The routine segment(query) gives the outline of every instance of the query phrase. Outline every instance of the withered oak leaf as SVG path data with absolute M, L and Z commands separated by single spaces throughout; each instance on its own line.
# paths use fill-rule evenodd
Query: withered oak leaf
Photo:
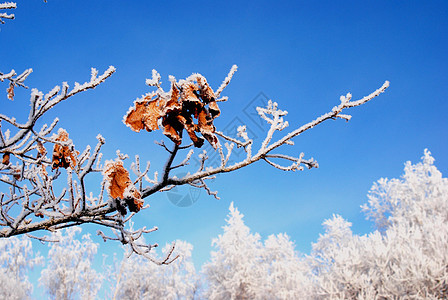
M 198 95 L 199 89 L 194 83 L 190 82 L 186 82 L 182 84 L 181 89 L 180 95 L 182 106 L 182 111 L 187 114 L 192 114 L 194 118 L 197 118 L 199 112 L 203 106 L 204 105 L 201 101 Z
M 47 152 L 42 142 L 41 141 L 37 141 L 37 147 L 36 147 L 38 152 L 37 157 L 39 158 L 45 156 Z
M 200 112 L 198 118 L 198 129 L 201 133 L 204 138 L 211 144 L 214 149 L 217 149 L 218 144 L 218 140 L 215 134 L 214 135 L 215 130 L 215 126 L 213 124 L 213 119 L 210 114 L 204 106 L 203 108 Z
M 124 118 L 124 123 L 128 126 L 134 131 L 138 132 L 143 129 L 147 130 L 149 132 L 159 129 L 158 124 L 158 119 L 164 115 L 164 111 L 166 100 L 157 95 L 153 93 L 146 96 L 140 100 L 136 100 Z
M 170 94 L 170 98 L 167 102 L 163 112 L 164 115 L 171 113 L 180 113 L 182 110 L 182 103 L 179 102 L 180 91 L 179 90 L 176 86 L 174 82 L 173 81 L 171 88 Z
M 72 146 L 57 144 L 55 144 L 53 149 L 52 164 L 52 169 L 56 169 L 60 167 L 65 168 L 69 167 L 73 168 L 77 165 L 76 158 L 79 154 L 79 152 L 73 149 L 73 144 Z M 69 134 L 62 128 L 58 130 L 59 131 L 54 141 L 65 142 L 69 142 Z
M 9 152 L 5 152 L 3 155 L 2 160 L 2 164 L 5 165 L 9 165 L 10 161 L 10 154 Z
M 11 82 L 7 90 L 7 94 L 8 100 L 9 98 L 12 102 L 14 99 L 15 94 L 14 91 L 14 84 L 15 83 Z
M 115 199 L 119 198 L 124 200 L 128 206 L 131 212 L 137 212 L 143 207 L 144 201 L 141 197 L 140 192 L 136 189 L 134 185 L 130 179 L 129 173 L 123 166 L 123 162 L 120 160 L 116 161 L 110 161 L 106 162 L 103 173 L 106 184 L 107 190 L 110 196 Z
M 204 77 L 199 74 L 194 74 L 186 80 L 182 80 L 177 83 L 172 79 L 170 93 L 165 93 L 160 88 L 155 92 L 151 93 L 142 99 L 137 99 L 124 117 L 123 122 L 133 130 L 138 132 L 143 129 L 150 131 L 159 129 L 159 119 L 163 127 L 163 133 L 177 145 L 182 144 L 182 133 L 185 128 L 195 147 L 202 148 L 205 138 L 216 150 L 218 146 L 218 140 L 215 134 L 215 128 L 213 124 L 213 120 L 220 115 L 220 110 L 216 101 L 214 93 Z M 198 131 L 203 137 L 196 135 Z
M 40 158 L 45 156 L 47 152 L 42 142 L 41 141 L 37 141 L 37 149 L 38 153 L 37 154 L 37 158 Z M 46 166 L 41 162 L 40 162 L 37 164 L 41 166 L 41 168 L 43 177 L 46 178 L 48 174 L 46 170 Z

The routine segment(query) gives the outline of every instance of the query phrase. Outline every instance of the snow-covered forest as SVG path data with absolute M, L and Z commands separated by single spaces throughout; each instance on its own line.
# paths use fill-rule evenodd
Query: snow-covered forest
M 422 62 L 422 57 L 437 60 L 439 48 L 424 46 L 431 28 L 443 33 L 444 4 L 433 20 L 422 12 L 422 36 L 413 31 L 408 38 L 417 45 L 408 46 L 393 31 L 403 25 L 382 10 L 379 14 L 382 21 L 371 21 L 378 4 L 365 6 L 371 18 L 360 18 L 364 9 L 354 4 L 341 8 L 347 18 L 315 18 L 294 1 L 286 1 L 284 5 L 242 3 L 190 5 L 180 3 L 169 8 L 170 13 L 147 17 L 152 8 L 145 1 L 136 1 L 133 7 L 121 0 L 104 6 L 82 0 L 78 4 L 44 1 L 40 3 L 0 2 L 0 299 L 248 299 L 448 299 L 448 181 L 435 165 L 445 167 L 443 134 L 446 123 L 438 83 L 446 78 L 437 73 L 445 61 Z M 420 161 L 407 161 L 401 178 L 394 163 L 408 160 L 412 149 L 424 150 Z M 392 61 L 403 55 L 414 63 L 418 76 Z M 337 69 L 335 76 L 320 87 L 315 80 L 328 69 Z M 372 27 L 372 35 L 384 34 L 390 42 L 365 38 Z M 399 55 L 389 60 L 379 57 L 384 49 Z M 246 90 L 253 94 L 252 84 L 258 85 L 256 97 L 248 101 Z M 155 12 L 166 11 L 166 3 L 153 3 Z M 360 39 L 360 46 L 350 44 L 349 32 Z M 338 67 L 325 60 L 332 56 L 344 63 Z M 296 52 L 309 49 L 300 65 Z M 117 25 L 109 21 L 123 19 L 133 23 Z M 309 24 L 313 30 L 296 40 Z M 304 76 L 297 77 L 297 67 L 304 68 Z M 384 29 L 386 21 L 393 25 L 390 33 Z M 353 17 L 363 29 L 351 25 Z M 210 8 L 217 16 L 204 14 Z M 257 56 L 273 51 L 274 56 Z M 389 10 L 401 16 L 395 6 Z M 396 93 L 409 88 L 408 94 Z
M 135 255 L 105 260 L 101 270 L 95 270 L 91 263 L 98 245 L 87 235 L 80 237 L 80 227 L 60 231 L 51 236 L 60 242 L 49 244 L 50 250 L 47 259 L 32 251 L 30 239 L 26 237 L 4 239 L 0 240 L 2 284 L 0 290 L 3 299 L 25 299 L 33 287 L 28 280 L 28 272 L 33 266 L 43 265 L 37 288 L 43 288 L 51 299 L 94 299 L 102 285 L 107 299 L 448 299 L 448 179 L 443 177 L 434 164 L 434 159 L 426 149 L 422 161 L 414 164 L 406 162 L 403 177 L 395 179 L 382 178 L 375 182 L 368 194 L 368 201 L 362 208 L 365 214 L 375 225 L 375 230 L 365 235 L 352 234 L 350 222 L 337 215 L 323 222 L 324 231 L 314 243 L 310 254 L 299 253 L 287 233 L 272 234 L 264 240 L 244 224 L 244 216 L 232 201 L 222 233 L 212 241 L 215 250 L 210 253 L 210 260 L 197 270 L 192 260 L 193 246 L 186 241 L 179 241 L 175 244 L 180 258 L 167 265 L 160 266 L 141 256 Z M 171 249 L 168 244 L 159 255 L 163 256 Z

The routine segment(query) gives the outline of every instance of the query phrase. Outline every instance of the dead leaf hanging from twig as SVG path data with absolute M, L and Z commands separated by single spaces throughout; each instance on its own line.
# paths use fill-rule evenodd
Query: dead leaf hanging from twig
M 14 99 L 14 95 L 15 97 L 14 90 L 14 84 L 15 83 L 11 82 L 7 90 L 7 94 L 8 100 L 9 98 L 12 102 Z
M 2 164 L 5 165 L 9 165 L 10 161 L 10 154 L 9 152 L 5 152 L 3 155 L 2 160 Z
M 76 160 L 76 156 L 79 155 L 79 152 L 75 150 L 73 145 L 63 145 L 56 143 L 53 150 L 52 165 L 52 169 L 56 169 L 60 167 L 65 168 L 69 167 L 74 168 L 77 164 Z M 54 141 L 69 143 L 70 142 L 69 138 L 69 134 L 62 128 L 58 130 L 58 133 Z
M 118 199 L 117 198 L 125 200 L 131 212 L 138 212 L 143 206 L 145 200 L 142 200 L 140 192 L 137 190 L 130 179 L 129 173 L 123 166 L 123 162 L 120 160 L 116 161 L 110 161 L 106 162 L 103 173 L 109 195 L 114 199 Z
M 213 124 L 213 120 L 220 115 L 220 110 L 216 101 L 214 92 L 208 84 L 206 78 L 199 74 L 194 74 L 185 80 L 182 80 L 177 83 L 172 79 L 171 89 L 169 93 L 165 93 L 160 87 L 157 91 L 148 95 L 141 100 L 136 100 L 128 112 L 124 117 L 123 122 L 133 130 L 138 132 L 143 129 L 150 131 L 158 129 L 158 121 L 162 118 L 163 134 L 172 140 L 175 144 L 180 145 L 182 141 L 182 130 L 186 130 L 195 147 L 201 148 L 205 140 L 195 134 L 198 132 L 216 149 L 218 144 L 218 140 L 214 133 L 215 129 Z
M 144 129 L 148 131 L 148 132 L 159 129 L 157 122 L 158 122 L 158 119 L 164 115 L 163 110 L 167 101 L 153 93 L 146 96 L 141 100 L 136 100 L 134 103 L 134 107 L 131 107 L 124 119 L 124 123 L 128 126 L 134 131 L 138 132 Z M 152 98 L 157 97 L 154 99 Z

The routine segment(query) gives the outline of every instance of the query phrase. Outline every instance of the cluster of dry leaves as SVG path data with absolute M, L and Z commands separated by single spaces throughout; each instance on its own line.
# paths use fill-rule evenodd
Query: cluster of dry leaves
M 180 145 L 182 141 L 182 131 L 185 129 L 196 147 L 201 147 L 204 142 L 204 138 L 216 149 L 218 145 L 218 140 L 214 133 L 215 129 L 213 124 L 213 120 L 220 115 L 220 110 L 217 104 L 215 94 L 203 76 L 199 74 L 193 74 L 185 80 L 181 80 L 177 83 L 173 78 L 171 81 L 171 90 L 167 93 L 161 92 L 161 87 L 155 92 L 150 93 L 141 99 L 137 99 L 124 117 L 124 123 L 136 132 L 145 129 L 150 132 L 159 129 L 159 123 L 164 127 L 163 133 L 172 140 L 175 144 Z M 202 137 L 197 136 L 196 133 L 200 133 Z
M 54 140 L 62 143 L 60 144 L 56 143 L 53 148 L 52 161 L 52 170 L 60 168 L 58 167 L 66 168 L 70 167 L 73 169 L 77 164 L 76 158 L 79 154 L 79 152 L 75 150 L 69 139 L 69 134 L 63 129 L 59 129 L 58 134 L 54 136 Z M 47 153 L 46 149 L 41 141 L 38 140 L 36 143 L 37 155 L 36 160 L 38 165 L 42 166 L 42 173 L 46 178 L 47 172 L 45 166 L 42 161 Z M 13 166 L 10 160 L 11 156 L 11 152 L 4 152 L 2 159 L 2 164 L 14 170 L 14 178 L 17 180 L 22 180 L 20 175 L 21 171 L 17 166 Z
M 56 144 L 54 145 L 52 161 L 52 169 L 56 169 L 60 167 L 65 168 L 71 167 L 73 169 L 76 165 L 76 158 L 79 154 L 79 152 L 75 150 L 73 146 L 70 147 L 69 140 L 69 135 L 64 129 L 60 129 L 56 138 L 55 137 L 55 141 L 68 143 L 66 145 L 60 144 Z M 46 153 L 45 149 L 39 148 L 38 146 L 38 151 L 42 154 L 41 152 Z
M 214 119 L 221 114 L 216 99 L 220 92 L 215 93 L 201 74 L 193 74 L 184 80 L 175 81 L 174 77 L 170 77 L 171 87 L 170 92 L 164 92 L 160 86 L 159 78 L 154 79 L 154 73 L 152 86 L 157 86 L 157 91 L 147 94 L 141 99 L 137 99 L 124 117 L 124 123 L 137 133 L 143 129 L 150 131 L 159 129 L 159 125 L 163 127 L 163 133 L 177 145 L 182 143 L 182 130 L 186 130 L 195 147 L 202 147 L 205 138 L 215 150 L 219 146 L 215 132 Z M 114 199 L 124 200 L 116 202 L 128 207 L 131 212 L 138 212 L 143 206 L 144 202 L 140 192 L 131 181 L 129 173 L 123 166 L 123 161 L 119 159 L 113 161 L 107 161 L 103 170 L 104 182 L 110 196 Z M 77 158 L 79 154 L 69 138 L 68 132 L 60 128 L 57 135 L 53 136 L 54 144 L 51 163 L 52 170 L 61 168 L 74 170 L 77 165 Z M 47 179 L 47 174 L 44 159 L 47 152 L 42 142 L 37 141 L 37 160 L 42 169 L 42 175 Z M 10 153 L 4 153 L 2 163 L 13 170 L 12 174 L 16 180 L 21 180 L 22 169 L 12 165 L 10 161 Z M 8 97 L 12 100 L 14 96 L 14 88 L 12 84 L 8 90 Z M 117 208 L 122 214 L 126 214 L 126 209 L 122 206 Z
M 141 194 L 135 187 L 130 178 L 129 172 L 124 168 L 121 160 L 106 162 L 103 173 L 105 182 L 110 196 L 114 199 L 118 199 L 125 200 L 125 202 L 131 212 L 138 212 L 143 206 L 144 202 L 141 198 Z M 56 142 L 61 142 L 54 144 L 52 156 L 52 169 L 64 168 L 65 169 L 69 168 L 74 169 L 77 164 L 77 158 L 79 151 L 75 150 L 73 145 L 70 140 L 68 132 L 63 129 L 59 129 L 58 133 L 53 137 Z M 11 153 L 7 152 L 2 155 L 2 164 L 11 169 L 14 179 L 21 180 L 21 176 L 22 170 L 18 167 L 11 164 Z M 42 169 L 42 175 L 47 178 L 47 172 L 44 163 L 38 159 L 43 159 L 47 152 L 41 141 L 37 141 L 37 158 Z M 122 208 L 121 212 L 125 215 L 126 211 Z
M 114 199 L 118 199 L 125 200 L 128 207 L 131 212 L 138 212 L 142 207 L 144 202 L 141 198 L 141 194 L 135 187 L 130 178 L 129 172 L 123 167 L 123 163 L 120 159 L 116 161 L 110 161 L 106 162 L 103 173 L 107 188 L 110 196 Z M 52 168 L 56 169 L 60 167 L 65 168 L 73 168 L 77 165 L 76 158 L 80 153 L 76 150 L 75 150 L 69 139 L 68 133 L 64 130 L 60 129 L 55 140 L 66 144 L 54 144 L 52 163 Z M 42 144 L 40 148 L 38 143 L 38 152 L 42 155 L 44 155 L 46 151 Z M 126 213 L 123 207 L 121 210 L 122 214 Z

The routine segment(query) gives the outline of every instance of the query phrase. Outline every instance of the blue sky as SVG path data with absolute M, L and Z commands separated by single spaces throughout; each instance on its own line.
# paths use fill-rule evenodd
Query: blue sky
M 298 250 L 307 253 L 322 230 L 321 223 L 335 212 L 350 220 L 356 233 L 372 231 L 372 224 L 364 220 L 359 206 L 367 201 L 366 195 L 373 182 L 381 177 L 399 177 L 405 161 L 419 162 L 425 147 L 431 151 L 442 174 L 448 169 L 448 98 L 448 59 L 448 3 L 444 1 L 242 1 L 58 1 L 17 1 L 16 19 L 0 26 L 0 71 L 35 69 L 26 83 L 45 92 L 65 80 L 70 84 L 89 80 L 91 66 L 103 71 L 111 64 L 117 68 L 117 73 L 95 90 L 86 92 L 57 107 L 47 117 L 47 122 L 59 115 L 61 127 L 66 128 L 78 149 L 96 143 L 95 136 L 100 132 L 106 139 L 104 157 L 114 159 L 116 148 L 132 156 L 139 153 L 142 159 L 151 161 L 153 171 L 161 169 L 167 154 L 152 141 L 165 139 L 160 132 L 135 134 L 122 124 L 122 118 L 134 99 L 151 90 L 144 84 L 154 68 L 160 73 L 167 89 L 168 75 L 184 78 L 194 72 L 202 73 L 216 90 L 234 63 L 240 67 L 224 94 L 231 100 L 220 104 L 222 114 L 214 123 L 221 130 L 242 119 L 257 137 L 262 135 L 262 130 L 246 114 L 264 95 L 289 112 L 287 119 L 292 129 L 328 111 L 339 102 L 339 96 L 351 92 L 354 98 L 361 98 L 381 86 L 386 79 L 392 84 L 385 93 L 368 104 L 350 111 L 353 116 L 352 121 L 330 121 L 311 130 L 295 140 L 296 146 L 283 149 L 288 154 L 305 153 L 306 157 L 313 157 L 321 164 L 319 169 L 287 173 L 259 163 L 233 173 L 221 175 L 211 184 L 211 188 L 219 191 L 219 201 L 201 192 L 197 201 L 189 207 L 177 207 L 170 202 L 166 194 L 157 194 L 145 200 L 152 206 L 134 219 L 138 226 L 160 227 L 149 239 L 162 244 L 180 238 L 195 245 L 193 256 L 198 267 L 208 259 L 211 239 L 220 233 L 231 201 L 245 214 L 246 224 L 264 237 L 274 233 L 286 232 L 295 240 Z M 1 111 L 24 118 L 28 107 L 29 91 L 18 91 L 13 103 L 3 97 Z M 101 253 L 120 252 L 118 244 L 101 242 Z M 182 188 L 179 193 L 190 193 L 189 188 Z

